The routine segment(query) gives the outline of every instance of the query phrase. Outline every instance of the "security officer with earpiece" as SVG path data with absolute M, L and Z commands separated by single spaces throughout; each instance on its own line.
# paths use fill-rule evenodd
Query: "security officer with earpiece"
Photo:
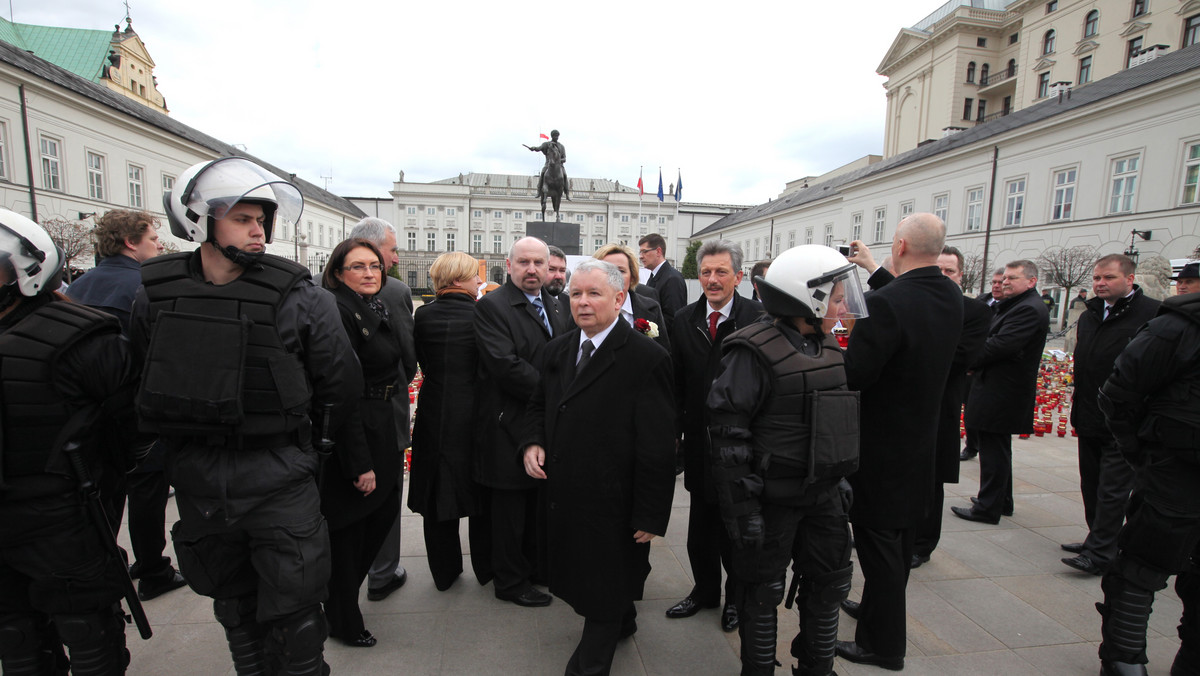
M 742 676 L 774 673 L 777 637 L 777 607 L 783 599 L 787 564 L 794 559 L 801 630 L 792 643 L 792 654 L 799 661 L 792 674 L 819 676 L 832 674 L 840 603 L 848 595 L 852 574 L 848 525 L 849 487 L 841 480 L 857 468 L 859 436 L 858 393 L 848 391 L 842 351 L 831 332 L 839 320 L 867 316 L 855 267 L 829 246 L 803 245 L 781 253 L 764 276 L 754 279 L 766 313 L 762 320 L 725 337 L 720 375 L 714 381 L 707 402 L 711 417 L 712 460 L 721 514 L 734 545 L 733 570 L 744 587 L 740 612 Z
M 11 211 L 0 209 L 0 665 L 5 676 L 67 673 L 59 641 L 70 650 L 72 674 L 96 676 L 124 673 L 130 657 L 125 647 L 125 619 L 118 602 L 123 594 L 122 582 L 133 590 L 95 493 L 90 494 L 95 512 L 89 515 L 81 489 L 109 475 L 128 470 L 149 444 L 135 444 L 133 398 L 138 372 L 117 318 L 69 301 L 57 291 L 63 269 L 62 253 L 41 226 Z M 92 443 L 101 434 L 125 443 L 99 445 Z
M 244 158 L 229 156 L 186 169 L 163 201 L 173 235 L 200 243 L 196 251 L 153 258 L 142 266 L 143 287 L 133 305 L 133 345 L 145 353 L 145 371 L 137 399 L 141 428 L 158 434 L 167 446 L 167 475 L 176 492 L 180 518 L 171 532 L 181 571 L 194 591 L 213 598 L 215 616 L 225 629 L 237 674 L 328 674 L 322 653 L 327 627 L 321 608 L 330 571 L 329 535 L 320 508 L 316 479 L 320 462 L 313 443 L 332 436 L 362 392 L 362 374 L 344 332 L 333 297 L 314 284 L 306 267 L 265 252 L 277 221 L 297 223 L 304 202 L 297 187 Z

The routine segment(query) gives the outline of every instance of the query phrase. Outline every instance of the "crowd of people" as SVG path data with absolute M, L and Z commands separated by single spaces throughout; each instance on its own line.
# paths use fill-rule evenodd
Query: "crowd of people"
M 958 482 L 959 462 L 981 457 L 980 491 L 955 517 L 992 525 L 1013 512 L 1011 435 L 1029 431 L 1049 319 L 1032 261 L 1016 260 L 995 271 L 991 294 L 973 300 L 962 293 L 963 255 L 945 243 L 946 225 L 933 214 L 913 214 L 899 222 L 884 266 L 857 240 L 847 256 L 820 244 L 795 247 L 752 269 L 754 299 L 740 295 L 744 254 L 735 242 L 707 240 L 695 254 L 702 295 L 689 304 L 683 276 L 667 262 L 661 235 L 644 236 L 637 249 L 610 243 L 570 270 L 564 252 L 530 236 L 511 245 L 505 283 L 484 295 L 479 262 L 464 252 L 445 253 L 429 269 L 435 298 L 413 311 L 411 288 L 386 273 L 398 262 L 395 229 L 380 218 L 364 218 L 333 251 L 319 281 L 302 265 L 265 253 L 277 220 L 297 221 L 304 201 L 296 187 L 243 158 L 225 158 L 189 167 L 163 201 L 172 233 L 199 246 L 192 252 L 163 255 L 151 214 L 114 209 L 96 225 L 99 265 L 61 294 L 62 254 L 37 223 L 0 210 L 0 662 L 9 674 L 122 674 L 127 666 L 124 609 L 184 586 L 211 598 L 237 674 L 323 675 L 326 638 L 364 649 L 377 645 L 358 603 L 365 582 L 368 601 L 383 601 L 409 578 L 399 559 L 404 448 L 412 448 L 407 506 L 422 519 L 428 567 L 439 592 L 452 587 L 465 569 L 459 524 L 466 517 L 472 573 L 498 599 L 525 607 L 546 607 L 557 597 L 585 619 L 578 644 L 564 669 L 567 675 L 609 674 L 617 644 L 635 633 L 653 539 L 666 533 L 678 472 L 691 497 L 686 532 L 694 588 L 664 614 L 680 620 L 714 608 L 722 630 L 739 632 L 743 676 L 775 673 L 780 602 L 797 609 L 793 675 L 831 675 L 836 657 L 893 670 L 904 669 L 908 573 L 931 559 L 940 538 L 945 484 Z M 1174 573 L 1185 610 L 1174 675 L 1200 670 L 1198 483 L 1200 479 L 1200 306 L 1196 263 L 1179 273 L 1179 295 L 1160 304 L 1141 295 L 1130 258 L 1114 254 L 1099 259 L 1079 326 L 1074 407 L 1088 538 L 1063 545 L 1073 569 L 1103 575 L 1102 674 L 1144 674 L 1146 625 L 1154 595 Z M 178 562 L 165 555 L 165 504 L 173 486 L 180 517 L 170 530 Z M 410 441 L 407 386 L 420 368 L 424 381 Z M 127 499 L 132 562 L 114 548 Z M 850 601 L 854 549 L 864 582 L 861 601 Z M 837 640 L 842 611 L 858 620 L 853 641 Z M 965 404 L 966 448 L 959 450 L 958 420 Z

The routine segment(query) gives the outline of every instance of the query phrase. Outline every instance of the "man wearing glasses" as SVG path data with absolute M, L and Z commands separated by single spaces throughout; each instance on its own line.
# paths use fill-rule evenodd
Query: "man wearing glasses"
M 682 274 L 665 259 L 665 240 L 660 234 L 652 233 L 639 239 L 639 259 L 642 265 L 652 273 L 647 285 L 657 291 L 667 331 L 671 327 L 675 314 L 687 304 L 687 290 Z

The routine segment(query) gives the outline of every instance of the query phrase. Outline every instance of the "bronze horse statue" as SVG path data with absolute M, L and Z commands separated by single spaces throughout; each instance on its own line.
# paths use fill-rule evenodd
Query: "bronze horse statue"
M 564 195 L 569 199 L 569 180 L 564 168 L 565 158 L 565 147 L 558 142 L 559 132 L 554 129 L 551 133 L 551 140 L 547 141 L 536 147 L 524 146 L 532 152 L 541 152 L 545 157 L 545 164 L 539 176 L 538 193 L 540 200 L 542 221 L 545 221 L 545 209 L 547 195 L 551 198 L 557 221 L 561 221 L 560 206 L 561 200 Z

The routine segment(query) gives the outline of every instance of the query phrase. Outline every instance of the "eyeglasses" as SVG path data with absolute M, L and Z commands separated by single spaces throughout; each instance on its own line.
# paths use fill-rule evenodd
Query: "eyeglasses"
M 656 250 L 654 249 L 639 249 L 638 251 L 639 255 L 643 255 Z
M 361 263 L 357 263 L 350 266 L 342 267 L 343 271 L 349 271 L 358 274 L 362 274 L 369 270 L 374 273 L 378 273 L 382 271 L 382 265 L 375 263 L 368 265 Z

